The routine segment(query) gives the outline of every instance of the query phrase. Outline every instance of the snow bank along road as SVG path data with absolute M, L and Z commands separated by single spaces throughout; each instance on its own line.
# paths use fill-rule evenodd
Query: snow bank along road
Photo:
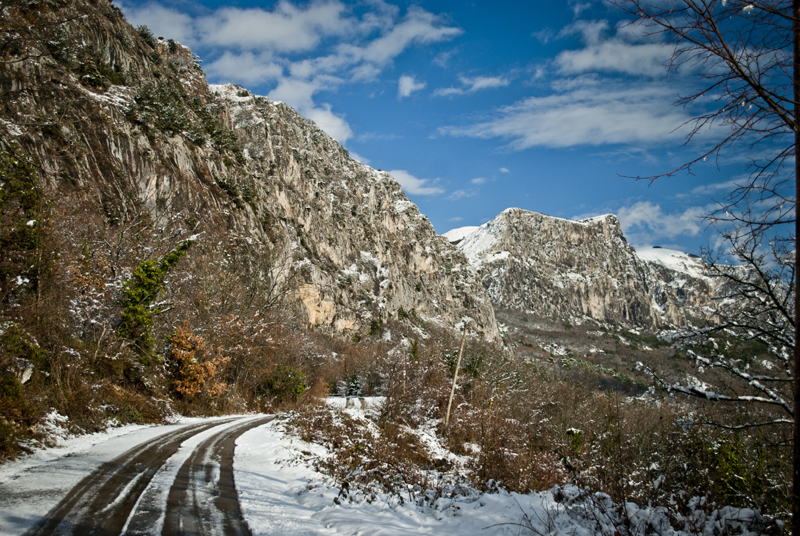
M 78 447 L 46 463 L 29 462 L 29 466 L 4 481 L 0 476 L 0 534 L 51 535 L 178 535 L 250 535 L 241 514 L 233 474 L 233 453 L 236 439 L 247 431 L 272 421 L 274 417 L 264 415 L 207 420 L 183 425 L 145 429 L 107 440 L 106 444 L 83 451 Z M 129 449 L 104 462 L 123 446 Z M 131 438 L 136 444 L 131 449 Z

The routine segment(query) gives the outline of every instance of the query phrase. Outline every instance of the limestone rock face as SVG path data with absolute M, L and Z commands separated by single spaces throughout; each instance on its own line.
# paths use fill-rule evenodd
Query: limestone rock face
M 685 324 L 688 319 L 706 314 L 702 309 L 709 301 L 712 291 L 710 282 L 696 261 L 684 256 L 689 267 L 681 271 L 673 264 L 658 261 L 664 256 L 653 255 L 651 260 L 642 260 L 624 238 L 618 219 L 613 214 L 580 221 L 565 220 L 512 207 L 489 222 L 475 229 L 449 234 L 457 245 L 469 258 L 494 303 L 551 318 L 576 319 L 589 318 L 605 323 L 653 327 Z
M 45 50 L 47 35 L 42 29 L 42 55 L 31 54 L 30 61 L 0 64 L 0 138 L 30 154 L 51 195 L 79 195 L 96 203 L 110 216 L 144 206 L 158 223 L 181 215 L 209 234 L 221 230 L 258 248 L 279 249 L 286 269 L 301 273 L 294 295 L 309 324 L 319 329 L 343 332 L 365 330 L 376 317 L 384 320 L 411 312 L 428 321 L 451 327 L 468 317 L 481 335 L 491 340 L 499 335 L 490 300 L 462 252 L 436 233 L 431 224 L 391 176 L 350 159 L 347 150 L 290 107 L 230 85 L 209 87 L 191 51 L 178 43 L 142 38 L 108 0 L 69 3 L 57 13 L 65 47 L 58 58 Z
M 228 85 L 210 87 L 215 99 L 223 106 L 226 122 L 236 135 L 247 161 L 247 168 L 260 192 L 257 213 L 279 222 L 290 246 L 308 267 L 307 285 L 301 288 L 301 296 L 312 325 L 330 325 L 340 329 L 362 327 L 374 317 L 396 316 L 400 308 L 447 326 L 453 326 L 466 316 L 476 320 L 475 326 L 490 340 L 498 335 L 491 303 L 479 282 L 466 267 L 467 261 L 463 254 L 435 232 L 429 221 L 403 193 L 399 184 L 389 174 L 375 170 L 350 158 L 346 150 L 312 123 L 287 106 Z

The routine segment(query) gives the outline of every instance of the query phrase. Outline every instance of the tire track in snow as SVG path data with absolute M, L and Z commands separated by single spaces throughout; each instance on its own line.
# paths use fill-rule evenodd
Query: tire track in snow
M 240 536 L 249 536 L 251 533 L 241 514 L 233 474 L 233 457 L 236 439 L 247 431 L 271 421 L 275 417 L 266 417 L 260 419 L 252 420 L 225 429 L 202 442 L 193 452 L 180 469 L 168 497 L 165 523 L 161 534 L 165 536 L 189 535 Z M 138 521 L 134 517 L 130 524 L 128 534 L 136 534 L 135 528 Z
M 26 532 L 24 536 L 73 535 L 116 536 L 121 533 L 136 502 L 160 467 L 177 451 L 183 441 L 198 433 L 233 420 L 229 419 L 192 425 L 156 438 L 152 441 L 137 446 L 103 465 L 80 481 L 57 506 L 52 509 L 42 521 Z

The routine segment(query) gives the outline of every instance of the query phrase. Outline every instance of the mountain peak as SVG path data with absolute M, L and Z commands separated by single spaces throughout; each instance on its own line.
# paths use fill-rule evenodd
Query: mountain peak
M 687 301 L 696 308 L 707 301 L 710 290 L 708 281 L 702 274 L 702 263 L 684 254 L 656 248 L 639 256 L 626 240 L 617 215 L 607 214 L 576 221 L 564 219 L 518 208 L 509 208 L 482 226 L 451 231 L 448 236 L 467 256 L 496 304 L 535 313 L 544 316 L 576 319 L 589 318 L 602 322 L 653 327 L 664 323 L 679 324 L 686 322 L 687 312 L 683 306 Z M 689 310 L 688 315 L 699 314 L 699 310 Z

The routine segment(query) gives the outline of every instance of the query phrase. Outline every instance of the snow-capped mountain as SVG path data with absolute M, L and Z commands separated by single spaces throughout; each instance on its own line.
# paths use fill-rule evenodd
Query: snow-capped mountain
M 701 259 L 677 251 L 654 247 L 637 251 L 627 243 L 616 215 L 605 215 L 578 221 L 566 220 L 511 207 L 489 222 L 478 227 L 454 229 L 444 235 L 465 253 L 487 289 L 494 303 L 547 317 L 581 320 L 586 317 L 602 322 L 653 327 L 665 325 L 684 325 L 692 319 L 706 316 L 710 312 L 705 309 L 713 293 L 711 280 L 704 275 Z

